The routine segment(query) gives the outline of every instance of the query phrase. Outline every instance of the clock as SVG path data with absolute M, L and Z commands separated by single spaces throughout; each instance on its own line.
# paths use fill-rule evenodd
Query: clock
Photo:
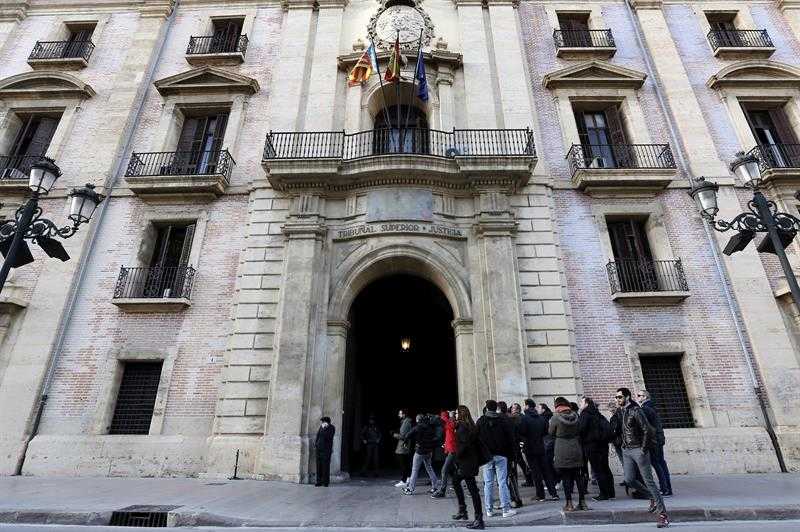
M 396 4 L 378 10 L 369 23 L 369 35 L 374 39 L 377 46 L 383 48 L 388 48 L 392 46 L 399 35 L 399 42 L 404 49 L 415 48 L 422 32 L 422 45 L 428 45 L 433 34 L 433 29 L 428 15 L 418 8 L 402 4 Z

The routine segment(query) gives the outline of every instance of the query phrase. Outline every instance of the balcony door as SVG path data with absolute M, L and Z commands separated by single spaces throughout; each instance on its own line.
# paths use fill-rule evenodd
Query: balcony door
M 740 47 L 745 46 L 735 25 L 735 13 L 711 13 L 707 15 L 710 28 L 715 34 L 719 47 Z
M 373 153 L 378 154 L 400 153 L 421 154 L 429 153 L 429 133 L 427 120 L 424 112 L 415 106 L 402 105 L 398 106 L 391 106 L 387 109 L 387 113 L 379 112 L 375 120 L 373 142 Z
M 15 178 L 26 179 L 31 166 L 37 158 L 45 155 L 59 122 L 57 117 L 35 114 L 22 117 L 22 125 L 12 145 L 8 159 L 3 161 L 0 170 L 0 178 Z
M 242 31 L 242 20 L 238 19 L 213 20 L 214 31 L 209 49 L 209 53 L 232 53 L 236 51 L 239 38 Z
M 607 224 L 616 266 L 617 277 L 622 292 L 645 292 L 658 290 L 658 282 L 650 247 L 645 230 L 645 221 L 640 219 L 626 219 L 622 220 L 607 221 Z
M 754 109 L 745 109 L 745 114 L 752 132 L 758 144 L 762 149 L 762 153 L 771 167 L 800 167 L 800 150 L 793 130 L 783 109 L 760 110 Z
M 593 168 L 607 168 L 626 167 L 630 166 L 627 142 L 622 125 L 620 116 L 616 104 L 602 110 L 575 110 L 575 118 L 581 144 L 583 148 L 585 166 Z
M 82 57 L 86 44 L 91 38 L 93 32 L 93 28 L 75 28 L 70 31 L 70 35 L 66 43 L 62 52 L 62 57 L 67 58 Z
M 178 152 L 175 158 L 176 168 L 173 168 L 173 173 L 189 175 L 208 174 L 216 173 L 228 118 L 228 112 L 223 112 L 204 116 L 186 117 L 178 144 Z
M 161 225 L 156 227 L 157 232 L 155 240 L 154 251 L 150 261 L 148 273 L 145 277 L 145 281 L 143 289 L 143 297 L 156 298 L 182 297 L 183 289 L 196 224 L 184 224 L 182 225 Z
M 582 13 L 558 13 L 559 28 L 562 33 L 563 45 L 566 47 L 592 47 L 591 35 L 589 31 L 589 15 Z

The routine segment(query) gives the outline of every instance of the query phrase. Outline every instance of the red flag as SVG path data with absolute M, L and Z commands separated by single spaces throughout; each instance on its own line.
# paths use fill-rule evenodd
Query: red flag
M 401 69 L 402 65 L 406 63 L 405 57 L 400 52 L 399 36 L 394 45 L 387 69 L 384 76 L 384 80 L 388 82 L 400 82 Z

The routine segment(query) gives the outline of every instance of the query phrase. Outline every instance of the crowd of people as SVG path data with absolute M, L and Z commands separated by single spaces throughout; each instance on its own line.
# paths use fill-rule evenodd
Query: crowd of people
M 469 408 L 461 404 L 455 411 L 442 411 L 439 415 L 418 414 L 414 423 L 406 410 L 399 410 L 399 427 L 391 435 L 396 442 L 394 449 L 402 478 L 396 485 L 406 495 L 415 495 L 419 475 L 423 467 L 430 481 L 430 496 L 436 499 L 446 497 L 449 482 L 459 506 L 453 520 L 469 520 L 464 485 L 472 501 L 474 519 L 465 526 L 470 529 L 484 529 L 486 517 L 512 517 L 523 503 L 520 493 L 519 471 L 525 480 L 521 485 L 535 487 L 534 502 L 560 501 L 559 486 L 564 496 L 563 512 L 588 511 L 587 496 L 589 484 L 596 484 L 598 492 L 593 501 L 605 501 L 616 498 L 615 482 L 609 463 L 609 446 L 613 446 L 622 467 L 625 491 L 635 498 L 650 499 L 649 511 L 657 516 L 658 529 L 670 526 L 663 498 L 673 496 L 669 472 L 664 456 L 664 433 L 658 413 L 646 390 L 639 391 L 634 399 L 630 389 L 618 388 L 611 405 L 612 419 L 605 418 L 591 398 L 583 397 L 580 405 L 561 397 L 555 398 L 553 407 L 527 399 L 522 405 L 487 400 L 481 416 L 475 422 Z M 360 434 L 367 453 L 363 472 L 377 470 L 381 432 L 372 416 Z M 327 485 L 333 433 L 329 418 L 324 418 L 316 440 L 323 450 L 322 464 L 318 453 L 317 485 Z M 435 468 L 437 452 L 444 455 L 438 475 Z M 476 479 L 480 472 L 483 483 L 482 498 Z M 494 501 L 495 490 L 500 498 L 497 506 Z M 577 492 L 577 505 L 572 499 Z

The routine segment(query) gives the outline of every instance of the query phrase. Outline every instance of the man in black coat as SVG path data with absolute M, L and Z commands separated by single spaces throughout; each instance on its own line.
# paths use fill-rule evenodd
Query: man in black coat
M 326 416 L 320 419 L 321 424 L 316 436 L 315 442 L 316 462 L 316 470 L 317 474 L 315 486 L 321 486 L 328 487 L 330 479 L 330 463 L 333 450 L 333 443 L 335 432 L 335 428 L 331 423 L 330 418 Z
M 549 469 L 545 466 L 545 453 L 544 438 L 548 430 L 548 422 L 537 413 L 535 401 L 526 398 L 524 415 L 521 420 L 519 430 L 520 436 L 524 442 L 526 458 L 531 471 L 536 492 L 534 500 L 545 501 L 545 484 L 552 501 L 559 499 L 556 491 L 553 479 L 549 473 Z
M 657 475 L 662 496 L 669 497 L 673 495 L 669 470 L 664 455 L 665 437 L 662 423 L 659 415 L 651 399 L 649 391 L 644 390 L 640 390 L 637 394 L 641 407 L 647 419 L 655 429 L 656 435 L 651 445 L 650 450 L 652 466 Z
M 599 501 L 615 498 L 614 479 L 608 463 L 609 453 L 609 440 L 613 438 L 613 431 L 611 425 L 599 411 L 594 401 L 585 396 L 582 400 L 581 411 L 579 419 L 580 441 L 585 459 L 591 466 L 596 477 L 600 494 L 592 499 Z

